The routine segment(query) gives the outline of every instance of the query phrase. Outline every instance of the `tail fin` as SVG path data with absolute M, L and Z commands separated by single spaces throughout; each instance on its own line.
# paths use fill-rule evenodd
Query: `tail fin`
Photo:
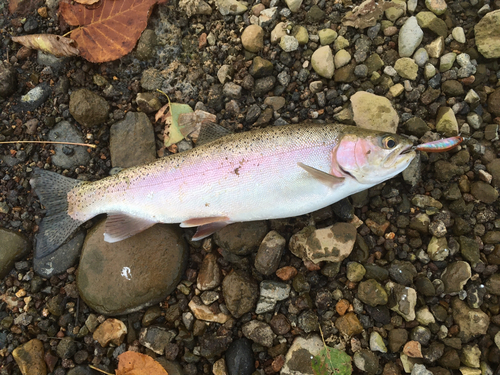
M 36 236 L 35 258 L 42 258 L 52 253 L 66 241 L 76 230 L 83 222 L 72 218 L 68 214 L 68 206 L 67 195 L 70 190 L 84 182 L 62 176 L 56 173 L 47 171 L 40 169 L 35 169 L 30 182 L 41 202 L 46 207 L 46 215 L 42 220 L 39 228 L 39 232 Z

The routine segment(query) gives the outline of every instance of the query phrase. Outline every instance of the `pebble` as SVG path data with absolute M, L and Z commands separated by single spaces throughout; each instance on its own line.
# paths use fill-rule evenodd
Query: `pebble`
M 415 289 L 401 285 L 397 284 L 393 284 L 392 291 L 392 295 L 394 299 L 394 306 L 389 308 L 402 316 L 406 321 L 412 321 L 416 318 L 415 311 L 415 307 L 417 300 L 417 295 Z
M 271 61 L 264 59 L 259 56 L 256 56 L 253 60 L 251 65 L 249 69 L 249 73 L 255 78 L 259 78 L 267 76 L 272 74 L 273 70 L 273 64 Z M 241 88 L 239 85 L 240 89 L 238 94 L 238 98 L 241 97 Z
M 222 283 L 222 290 L 227 309 L 236 318 L 238 318 L 249 312 L 254 310 L 257 300 L 259 296 L 258 291 L 258 287 L 254 280 L 253 280 L 242 271 L 233 270 L 225 277 Z
M 0 64 L 0 97 L 8 97 L 13 94 L 17 87 L 17 80 L 15 68 L 8 63 L 3 61 Z
M 472 368 L 478 368 L 480 367 L 480 363 L 481 351 L 478 346 L 479 345 L 466 345 L 462 348 L 461 361 L 465 366 Z
M 328 46 L 324 46 L 319 48 L 312 54 L 311 59 L 311 64 L 315 72 L 319 74 L 322 77 L 328 78 L 332 78 L 335 70 L 335 66 L 333 62 L 333 56 L 332 49 Z
M 230 345 L 225 354 L 226 365 L 227 367 L 228 375 L 251 375 L 255 371 L 254 360 L 251 341 L 245 338 L 242 338 L 235 341 Z
M 486 58 L 491 59 L 500 58 L 500 9 L 498 9 L 488 13 L 474 26 L 475 41 L 478 51 Z
M 247 10 L 247 6 L 245 6 L 242 2 L 235 0 L 216 0 L 215 3 L 219 11 L 223 16 L 232 15 L 237 15 L 245 13 Z
M 307 30 L 305 27 L 298 25 L 299 26 L 295 26 L 292 30 L 292 35 L 296 38 L 299 45 L 304 45 L 308 43 L 309 39 L 309 35 Z
M 464 29 L 461 27 L 455 27 L 452 31 L 452 35 L 455 40 L 459 43 L 463 43 L 462 44 L 466 43 L 466 39 Z
M 304 0 L 285 0 L 287 6 L 290 10 L 290 11 L 294 13 L 298 11 L 303 1 Z
M 413 59 L 406 57 L 397 60 L 394 66 L 395 69 L 402 78 L 410 79 L 411 80 L 415 80 L 417 77 L 418 70 L 418 66 Z
M 444 261 L 449 255 L 448 243 L 445 237 L 438 238 L 433 236 L 431 239 L 427 248 L 427 253 L 432 261 Z
M 427 306 L 420 308 L 416 313 L 416 320 L 421 324 L 424 326 L 428 326 L 431 324 L 435 323 L 435 319 L 433 315 Z
M 358 282 L 362 280 L 366 272 L 366 269 L 360 263 L 354 262 L 350 262 L 347 264 L 346 275 L 348 280 L 352 282 Z
M 299 47 L 299 43 L 297 39 L 293 36 L 289 35 L 285 35 L 281 37 L 279 44 L 281 48 L 284 52 L 291 52 L 296 51 Z
M 496 88 L 493 92 L 489 94 L 488 99 L 488 110 L 496 116 L 500 116 L 500 88 Z
M 105 224 L 103 220 L 93 227 L 88 233 L 84 243 L 77 278 L 77 285 L 81 297 L 89 307 L 102 314 L 109 315 L 116 315 L 130 313 L 154 304 L 162 300 L 175 289 L 184 273 L 187 259 L 187 247 L 177 227 L 158 224 L 144 231 L 118 243 L 112 243 L 104 242 L 104 230 Z M 119 250 L 120 257 L 113 256 Z M 142 257 L 136 257 L 139 251 Z
M 399 122 L 399 117 L 391 103 L 387 98 L 363 91 L 359 91 L 350 97 L 352 106 L 353 118 L 357 126 L 367 129 L 375 129 L 388 132 L 395 133 Z
M 423 32 L 418 23 L 416 17 L 413 16 L 408 18 L 401 28 L 399 34 L 398 44 L 399 52 L 400 57 L 410 57 L 422 41 L 423 37 Z
M 0 242 L 2 245 L 2 251 L 0 251 L 0 278 L 4 278 L 12 269 L 16 261 L 26 256 L 31 251 L 31 244 L 23 234 L 6 229 L 0 227 Z
M 78 349 L 77 344 L 73 338 L 71 337 L 66 337 L 62 338 L 57 345 L 56 354 L 62 359 L 68 359 L 74 356 Z
M 171 330 L 167 330 L 166 328 L 158 326 L 150 326 L 152 327 L 142 328 L 139 334 L 139 343 L 147 348 L 151 350 L 159 355 L 163 355 L 165 351 L 165 348 L 175 337 L 177 335 L 175 331 Z
M 457 54 L 453 52 L 449 52 L 451 53 L 444 54 L 440 59 L 439 71 L 441 72 L 445 72 L 451 69 L 456 59 Z
M 331 29 L 323 29 L 318 31 L 318 35 L 320 39 L 320 44 L 324 46 L 330 44 L 334 42 L 338 35 L 337 32 Z
M 91 127 L 102 124 L 108 120 L 108 116 L 110 109 L 110 107 L 106 100 L 94 92 L 87 89 L 81 89 L 75 91 L 70 95 L 69 108 L 70 113 L 78 123 L 86 127 Z
M 471 186 L 471 193 L 474 197 L 480 201 L 488 204 L 492 204 L 497 201 L 499 194 L 497 190 L 492 186 L 482 181 L 475 181 Z
M 382 337 L 378 332 L 374 331 L 370 334 L 370 338 L 369 345 L 370 343 L 370 348 L 373 352 L 377 351 L 383 353 L 387 353 L 387 348 Z
M 127 328 L 125 324 L 120 320 L 112 318 L 109 318 L 99 325 L 93 334 L 93 339 L 97 341 L 103 347 L 107 347 L 110 343 L 117 347 L 122 344 L 127 333 Z
M 303 374 L 305 375 L 314 374 L 310 360 L 304 360 L 305 358 L 310 359 L 319 354 L 319 353 L 324 347 L 321 339 L 317 334 L 313 334 L 306 337 L 296 336 L 285 357 L 285 362 L 281 370 L 281 375 L 292 375 Z
M 242 325 L 242 331 L 244 336 L 258 344 L 269 348 L 273 346 L 273 342 L 276 337 L 276 335 L 271 328 L 267 323 L 256 320 L 252 320 Z
M 444 285 L 444 293 L 457 293 L 461 291 L 467 282 L 472 276 L 471 272 L 471 268 L 468 262 L 461 261 L 455 261 L 447 266 L 441 275 L 441 279 Z
M 230 319 L 230 315 L 222 313 L 223 312 L 216 313 L 208 306 L 202 303 L 199 299 L 195 297 L 190 301 L 188 305 L 191 310 L 196 318 L 203 321 L 213 322 L 221 324 L 226 323 Z
M 428 9 L 438 16 L 444 14 L 447 8 L 447 5 L 445 0 L 425 0 L 425 4 L 427 8 Z
M 343 336 L 348 338 L 360 334 L 364 330 L 362 325 L 358 318 L 354 312 L 348 312 L 348 313 L 338 318 L 335 322 L 335 326 L 340 332 Z
M 268 232 L 267 223 L 264 221 L 253 221 L 255 222 L 235 223 L 227 226 L 216 232 L 213 237 L 215 243 L 226 252 L 242 256 L 243 255 L 247 255 L 257 250 Z
M 429 55 L 426 49 L 424 48 L 419 48 L 415 53 L 413 57 L 414 60 L 419 67 L 425 67 L 429 59 Z M 428 64 L 432 66 L 434 65 Z
M 278 8 L 276 7 L 273 7 L 265 9 L 260 13 L 259 20 L 259 25 L 264 28 L 269 26 L 275 19 L 277 16 L 278 12 Z
M 444 48 L 445 42 L 443 37 L 439 37 L 425 47 L 426 50 L 431 58 L 440 58 L 444 50 Z
M 213 289 L 219 286 L 221 282 L 221 273 L 220 268 L 217 262 L 217 256 L 213 253 L 209 253 L 204 258 L 199 271 L 197 279 L 197 287 L 200 291 L 204 291 Z
M 354 364 L 358 369 L 371 375 L 377 374 L 379 371 L 379 358 L 371 351 L 367 349 L 361 349 L 354 354 L 353 359 Z
M 275 231 L 271 231 L 264 238 L 256 254 L 254 265 L 258 272 L 262 273 L 264 275 L 271 275 L 277 270 L 286 245 L 286 241 L 280 234 Z
M 453 111 L 451 108 L 443 106 L 439 108 L 436 119 L 436 129 L 438 133 L 442 134 L 447 137 L 452 137 L 458 135 L 459 131 L 458 124 L 457 120 Z
M 336 53 L 334 59 L 334 64 L 337 69 L 342 67 L 346 65 L 350 62 L 351 58 L 351 55 L 344 49 L 342 49 L 337 52 Z
M 222 94 L 226 97 L 230 99 L 240 99 L 242 95 L 243 88 L 239 85 L 238 85 L 233 82 L 228 82 L 224 84 Z
M 260 283 L 260 296 L 255 310 L 256 314 L 261 314 L 273 311 L 278 301 L 286 300 L 289 296 L 291 289 L 290 285 L 282 282 L 276 281 L 271 281 L 265 280 Z
M 25 95 L 21 96 L 20 102 L 15 108 L 21 111 L 33 111 L 44 103 L 48 98 L 51 95 L 52 89 L 45 81 L 29 91 Z
M 455 297 L 452 301 L 452 311 L 454 322 L 458 325 L 460 330 L 457 336 L 465 343 L 481 335 L 485 335 L 490 323 L 490 319 L 487 314 L 482 311 L 481 309 L 477 308 L 472 309 L 468 307 L 466 303 Z
M 255 53 L 259 52 L 264 46 L 264 31 L 262 27 L 257 25 L 248 25 L 245 29 L 241 35 L 241 41 L 243 46 L 247 51 Z
M 23 375 L 47 375 L 47 369 L 46 364 L 44 360 L 44 348 L 43 343 L 37 339 L 33 339 L 18 347 L 13 350 L 12 355 L 14 359 L 19 367 L 19 369 Z
M 132 111 L 127 113 L 124 119 L 112 125 L 110 129 L 110 148 L 111 160 L 113 167 L 127 168 L 138 165 L 142 165 L 156 160 L 156 150 L 154 129 L 146 114 Z
M 365 281 L 360 282 L 358 289 L 358 297 L 362 302 L 374 307 L 380 305 L 386 305 L 388 301 L 388 297 L 387 293 L 380 283 L 374 279 L 370 279 Z
M 338 36 L 334 43 L 334 50 L 337 51 L 341 50 L 342 49 L 346 49 L 350 45 L 348 40 L 341 35 L 339 36 Z
M 274 28 L 271 32 L 270 39 L 271 43 L 274 44 L 278 43 L 281 39 L 282 37 L 287 35 L 286 23 L 284 22 L 279 22 Z

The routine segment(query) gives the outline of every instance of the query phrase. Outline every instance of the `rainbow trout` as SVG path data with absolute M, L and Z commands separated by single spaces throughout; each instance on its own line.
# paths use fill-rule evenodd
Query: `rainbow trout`
M 116 242 L 132 236 L 158 223 L 180 223 L 181 227 L 198 227 L 193 240 L 205 238 L 230 223 L 291 217 L 306 214 L 332 204 L 350 195 L 373 186 L 393 177 L 403 171 L 415 156 L 411 141 L 398 135 L 337 124 L 300 124 L 278 127 L 272 127 L 226 136 L 188 151 L 164 157 L 146 165 L 126 169 L 115 175 L 93 182 L 83 182 L 43 170 L 36 170 L 30 182 L 41 202 L 46 208 L 46 216 L 42 219 L 37 237 L 35 255 L 38 259 L 54 252 L 84 222 L 100 214 L 107 213 L 104 239 L 108 242 Z

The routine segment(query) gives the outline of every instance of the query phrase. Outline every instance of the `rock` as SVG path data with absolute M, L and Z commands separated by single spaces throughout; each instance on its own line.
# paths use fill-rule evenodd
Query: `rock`
M 267 76 L 269 77 L 265 77 L 255 80 L 254 88 L 253 92 L 256 97 L 261 97 L 268 93 L 271 89 L 272 90 L 276 82 L 276 78 L 273 76 Z M 264 110 L 263 115 L 267 114 Z M 272 111 L 270 114 L 272 117 Z
M 254 264 L 257 271 L 265 275 L 270 275 L 275 272 L 278 268 L 284 250 L 286 245 L 286 240 L 280 235 L 275 231 L 270 231 L 264 238 L 258 250 L 256 255 Z
M 39 275 L 45 278 L 49 278 L 64 272 L 75 264 L 80 254 L 83 244 L 85 236 L 85 232 L 80 230 L 67 242 L 62 245 L 54 252 L 42 258 L 34 258 L 33 263 L 34 271 Z
M 31 244 L 23 234 L 6 229 L 0 227 L 0 243 L 2 244 L 2 248 L 0 252 L 0 278 L 4 278 L 11 270 L 14 266 L 15 262 L 21 258 L 25 257 L 31 251 Z
M 480 363 L 481 351 L 478 346 L 479 345 L 465 345 L 462 349 L 461 362 L 466 366 L 472 368 L 478 368 L 480 367 Z
M 77 344 L 73 338 L 69 337 L 64 337 L 63 339 L 59 341 L 56 351 L 58 356 L 62 359 L 68 359 L 74 356 L 78 349 Z
M 269 348 L 273 346 L 273 341 L 276 337 L 270 326 L 266 323 L 256 320 L 252 320 L 242 325 L 242 331 L 245 336 L 246 337 L 251 340 L 258 344 Z
M 105 99 L 93 92 L 87 89 L 82 89 L 75 91 L 70 95 L 69 108 L 70 113 L 77 122 L 86 127 L 92 127 L 103 123 L 107 121 L 110 107 Z
M 378 373 L 379 369 L 379 360 L 377 356 L 371 351 L 367 349 L 361 349 L 354 354 L 353 359 L 354 365 L 360 370 L 369 374 L 373 375 Z
M 383 353 L 387 353 L 387 348 L 382 337 L 378 332 L 374 331 L 372 331 L 370 335 L 370 350 L 374 352 L 377 351 Z
M 344 49 L 340 49 L 335 55 L 334 60 L 334 64 L 337 69 L 342 67 L 346 65 L 350 62 L 351 58 L 351 55 Z
M 17 85 L 16 86 L 17 80 L 15 68 L 8 63 L 3 61 L 0 64 L 0 97 L 6 98 L 13 94 L 16 89 Z
M 116 346 L 120 346 L 122 343 L 127 333 L 127 327 L 122 321 L 117 319 L 109 318 L 97 327 L 93 334 L 93 339 L 98 341 L 102 347 L 107 347 L 110 343 Z
M 324 46 L 319 48 L 315 51 L 311 57 L 311 64 L 316 73 L 321 76 L 329 79 L 333 77 L 334 71 L 335 70 L 334 65 L 333 54 L 331 48 L 328 46 Z
M 358 297 L 362 302 L 374 307 L 380 305 L 386 305 L 388 301 L 388 296 L 384 288 L 377 281 L 373 279 L 369 279 L 369 280 L 361 282 L 358 287 Z
M 343 336 L 348 338 L 363 332 L 363 327 L 359 320 L 354 312 L 348 312 L 348 313 L 338 318 L 335 322 L 335 326 L 340 332 Z
M 279 301 L 286 300 L 289 296 L 291 289 L 290 285 L 282 282 L 277 281 L 273 281 L 263 280 L 260 285 L 260 296 L 257 305 L 256 310 L 256 314 L 261 314 L 273 311 L 277 302 Z
M 416 136 L 416 137 L 421 138 L 426 132 L 430 130 L 428 126 L 425 121 L 418 117 L 411 117 L 404 125 L 405 129 L 408 134 Z
M 442 88 L 441 86 L 443 92 L 449 96 L 459 96 L 464 95 L 465 92 L 461 83 L 455 80 L 448 80 L 444 82 L 443 81 Z
M 222 290 L 225 302 L 228 309 L 235 318 L 239 318 L 243 315 L 253 310 L 258 298 L 258 288 L 255 282 L 241 271 L 232 270 L 224 279 L 222 285 Z
M 282 36 L 279 44 L 283 51 L 286 52 L 291 52 L 296 51 L 299 47 L 299 43 L 297 39 L 293 36 L 289 35 L 284 35 L 286 36 Z
M 441 72 L 445 72 L 451 69 L 456 59 L 456 53 L 452 52 L 451 52 L 441 56 L 440 60 L 439 71 Z
M 314 375 L 314 373 L 311 364 L 311 359 L 318 354 L 323 348 L 323 343 L 321 339 L 318 335 L 313 334 L 305 338 L 298 336 L 295 338 L 286 355 L 284 364 L 281 370 L 281 375 Z
M 500 57 L 500 8 L 486 14 L 474 27 L 475 35 L 475 41 L 478 51 L 486 58 L 494 59 Z
M 249 69 L 249 73 L 255 78 L 260 78 L 266 76 L 271 75 L 273 71 L 273 64 L 271 61 L 264 59 L 259 56 L 256 56 L 253 60 L 252 64 Z
M 52 156 L 52 162 L 57 166 L 68 169 L 87 164 L 90 159 L 89 153 L 85 147 L 69 145 L 54 145 L 55 155 Z M 85 141 L 83 136 L 77 128 L 66 121 L 60 121 L 49 133 L 49 141 L 67 142 L 84 143 Z
M 424 48 L 419 48 L 415 53 L 413 57 L 413 58 L 418 66 L 420 67 L 424 67 L 428 61 L 429 59 L 429 55 L 426 49 Z
M 306 15 L 306 23 L 316 23 L 321 21 L 325 16 L 325 12 L 317 5 L 313 5 L 307 12 Z
M 12 355 L 14 359 L 19 367 L 19 369 L 23 375 L 46 375 L 47 371 L 46 364 L 44 360 L 44 350 L 43 343 L 37 339 L 33 339 L 18 347 L 13 350 Z
M 167 330 L 166 328 L 157 326 L 150 326 L 152 327 L 142 328 L 139 334 L 139 340 L 140 344 L 160 355 L 163 355 L 165 351 L 165 347 L 173 340 L 176 335 L 176 332 L 172 330 Z
M 285 98 L 280 96 L 269 96 L 265 98 L 264 103 L 265 105 L 270 106 L 271 106 L 274 111 L 278 111 L 279 110 L 285 106 L 286 102 Z
M 290 11 L 295 13 L 296 12 L 300 9 L 301 3 L 302 5 L 303 0 L 285 0 L 286 3 L 288 8 L 290 9 Z
M 208 253 L 205 257 L 200 268 L 197 279 L 197 288 L 201 291 L 210 290 L 215 288 L 219 286 L 221 281 L 221 274 L 219 266 L 217 262 L 217 256 L 213 253 Z
M 264 31 L 261 26 L 255 25 L 248 25 L 245 29 L 241 35 L 241 41 L 245 49 L 250 52 L 257 53 L 263 48 L 264 44 Z
M 488 97 L 488 110 L 496 116 L 500 116 L 500 88 L 498 88 L 494 91 Z
M 436 128 L 437 132 L 442 134 L 448 137 L 452 137 L 458 135 L 459 131 L 458 124 L 454 113 L 452 109 L 448 107 L 440 107 L 437 114 L 436 121 Z
M 205 305 L 196 297 L 189 302 L 189 307 L 197 319 L 205 321 L 218 323 L 223 325 L 230 317 L 230 316 L 221 312 L 219 313 L 214 313 L 210 307 Z
M 413 59 L 406 57 L 397 60 L 394 66 L 395 69 L 400 76 L 407 79 L 414 80 L 417 78 L 418 68 L 418 66 Z
M 304 260 L 308 259 L 316 264 L 322 261 L 336 262 L 340 262 L 350 254 L 353 248 L 356 237 L 356 229 L 352 224 L 344 223 L 337 223 L 332 226 L 325 228 L 315 230 L 310 227 L 306 227 L 301 231 L 292 236 L 289 243 L 289 248 L 292 253 Z
M 466 43 L 466 38 L 464 30 L 462 27 L 455 27 L 452 31 L 452 35 L 455 40 L 459 43 L 463 43 L 462 44 Z
M 157 44 L 157 38 L 154 30 L 146 29 L 141 35 L 137 44 L 137 47 L 135 52 L 139 60 L 146 61 L 150 59 L 154 56 L 155 49 L 154 49 Z
M 495 188 L 488 184 L 482 181 L 475 181 L 471 186 L 471 194 L 477 199 L 482 202 L 489 204 L 493 204 L 498 199 L 499 193 Z
M 433 315 L 430 311 L 428 307 L 427 306 L 418 310 L 416 314 L 416 320 L 421 324 L 425 326 L 435 323 L 435 320 Z
M 447 8 L 447 5 L 445 0 L 425 0 L 425 4 L 427 8 L 428 9 L 438 16 L 444 14 Z
M 320 44 L 324 46 L 330 44 L 334 42 L 338 35 L 337 32 L 331 29 L 323 29 L 318 31 L 318 35 L 320 39 Z
M 357 126 L 368 129 L 378 130 L 395 133 L 399 122 L 399 116 L 392 106 L 390 101 L 387 98 L 363 91 L 359 91 L 350 97 L 355 122 Z
M 457 293 L 461 291 L 471 276 L 471 269 L 470 265 L 466 262 L 462 261 L 457 261 L 448 265 L 441 275 L 441 279 L 444 285 L 444 293 Z
M 251 375 L 255 371 L 254 360 L 251 341 L 245 338 L 242 338 L 235 341 L 230 345 L 225 354 L 226 363 L 227 367 L 228 375 Z
M 413 16 L 408 18 L 401 28 L 399 34 L 398 44 L 399 52 L 400 57 L 410 57 L 416 49 L 420 44 L 423 38 L 423 32 L 418 23 L 416 17 Z
M 488 329 L 490 322 L 488 315 L 478 308 L 474 309 L 469 308 L 466 303 L 455 297 L 452 301 L 452 310 L 454 322 L 459 326 L 460 330 L 457 336 L 465 343 L 481 335 L 485 335 Z
M 382 68 L 384 66 L 384 62 L 377 53 L 373 53 L 366 59 L 364 63 L 368 68 L 368 75 L 370 75 L 375 72 Z
M 20 103 L 14 107 L 15 110 L 24 111 L 33 111 L 45 102 L 51 94 L 52 89 L 45 81 L 37 86 L 21 97 Z M 70 113 L 71 111 L 71 100 L 70 102 Z
M 271 34 L 270 39 L 272 44 L 276 44 L 280 41 L 282 37 L 287 35 L 286 23 L 284 22 L 279 22 L 271 32 Z
M 390 309 L 396 312 L 402 316 L 406 321 L 411 321 L 415 319 L 415 307 L 417 300 L 417 295 L 415 289 L 394 283 L 389 301 Z
M 500 295 L 500 274 L 494 274 L 485 282 L 486 290 L 491 294 L 496 295 Z
M 158 111 L 162 107 L 161 103 L 158 98 L 155 94 L 150 92 L 144 93 L 138 93 L 135 100 L 141 112 L 148 113 L 153 113 Z
M 428 45 L 425 48 L 431 58 L 440 58 L 444 50 L 444 48 L 445 42 L 444 37 L 439 37 L 432 42 Z
M 354 262 L 349 262 L 347 265 L 347 270 L 346 275 L 349 281 L 354 282 L 358 282 L 362 280 L 366 272 L 366 269 L 360 263 Z
M 449 254 L 449 250 L 447 241 L 445 237 L 438 238 L 433 236 L 431 239 L 427 248 L 427 253 L 432 261 L 443 261 L 447 258 Z
M 154 129 L 146 114 L 138 112 L 128 112 L 123 120 L 112 125 L 110 131 L 110 148 L 111 160 L 113 167 L 126 168 L 151 162 L 156 159 L 156 150 Z
M 77 283 L 80 295 L 89 307 L 102 314 L 109 315 L 117 315 L 130 313 L 154 304 L 162 300 L 174 290 L 184 273 L 187 259 L 187 247 L 180 231 L 176 226 L 158 224 L 144 231 L 118 243 L 112 243 L 104 242 L 104 222 L 99 222 L 88 234 L 84 242 L 77 278 Z
M 238 255 L 247 255 L 255 251 L 260 245 L 267 233 L 267 223 L 264 221 L 257 221 L 255 222 L 234 223 L 223 228 L 214 234 L 213 238 L 216 244 L 224 250 L 230 253 Z
M 215 3 L 219 11 L 223 16 L 230 15 L 238 15 L 243 13 L 247 11 L 247 7 L 241 2 L 236 0 L 216 0 Z
M 391 279 L 395 281 L 399 284 L 401 284 L 405 286 L 409 286 L 413 284 L 413 280 L 417 275 L 417 271 L 415 267 L 412 263 L 405 261 L 400 261 L 396 259 L 391 264 L 388 270 L 390 275 Z
M 243 90 L 242 86 L 236 84 L 232 82 L 226 82 L 223 87 L 223 95 L 228 98 L 233 99 L 240 99 L 242 94 L 242 90 Z
M 308 43 L 309 39 L 309 35 L 307 30 L 304 26 L 296 25 L 292 30 L 292 36 L 296 39 L 300 46 L 301 45 L 305 45 Z

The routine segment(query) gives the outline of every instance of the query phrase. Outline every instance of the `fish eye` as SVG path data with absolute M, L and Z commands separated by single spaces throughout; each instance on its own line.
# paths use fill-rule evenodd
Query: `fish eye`
M 397 144 L 397 143 L 394 137 L 389 135 L 389 136 L 384 137 L 382 141 L 383 147 L 387 149 L 391 149 L 395 147 Z

